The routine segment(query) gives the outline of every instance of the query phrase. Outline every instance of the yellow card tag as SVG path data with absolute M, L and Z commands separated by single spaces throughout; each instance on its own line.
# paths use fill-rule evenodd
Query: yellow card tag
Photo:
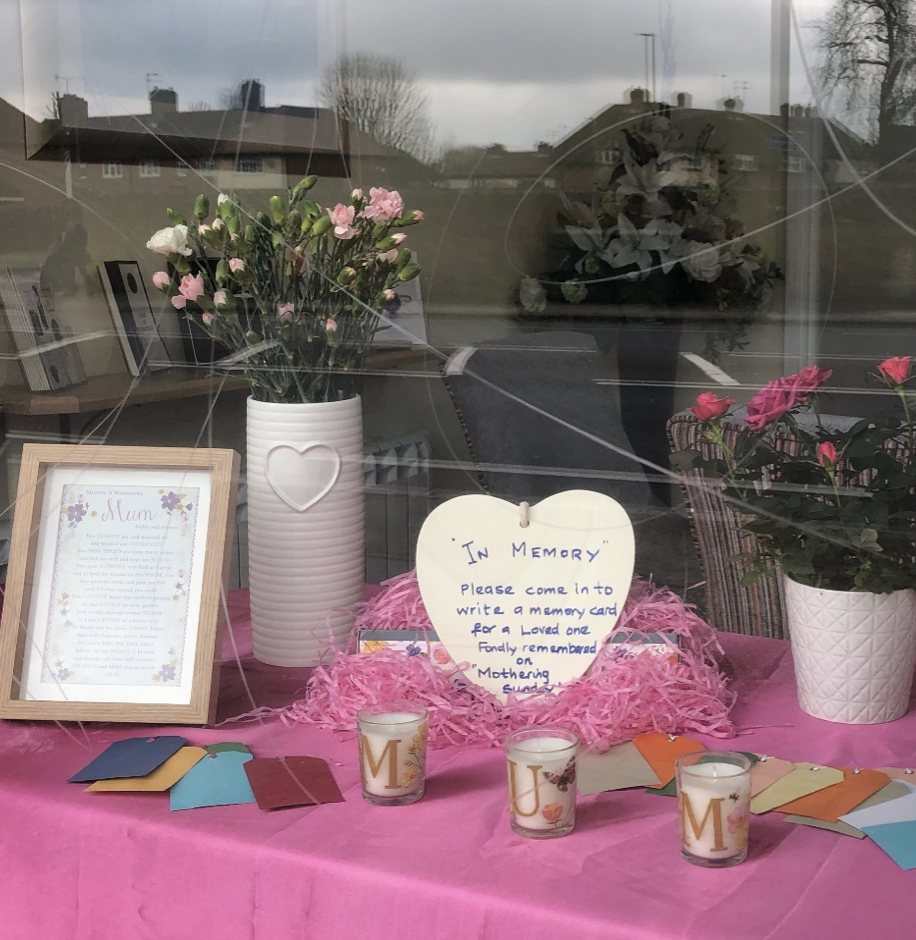
M 794 769 L 756 796 L 752 797 L 750 809 L 753 814 L 764 813 L 844 780 L 844 775 L 841 770 L 805 762 L 794 763 Z
M 199 747 L 185 746 L 180 749 L 171 757 L 149 774 L 143 777 L 131 778 L 117 778 L 97 781 L 86 788 L 87 791 L 104 792 L 161 792 L 169 789 L 207 754 L 207 750 Z

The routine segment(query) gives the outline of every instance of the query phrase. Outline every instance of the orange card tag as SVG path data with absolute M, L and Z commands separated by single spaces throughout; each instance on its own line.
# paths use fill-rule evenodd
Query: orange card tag
M 635 736 L 633 743 L 658 777 L 659 783 L 650 785 L 650 789 L 661 789 L 668 785 L 675 777 L 675 760 L 682 754 L 706 750 L 703 744 L 690 738 L 662 733 L 647 733 Z
M 758 761 L 753 765 L 751 775 L 751 796 L 754 797 L 794 770 L 795 766 L 792 762 L 785 760 L 765 755 L 761 755 Z
M 916 784 L 916 772 L 911 768 L 904 768 L 882 767 L 877 769 L 877 771 L 885 774 L 890 778 L 894 780 L 902 780 L 905 782 Z
M 750 811 L 755 814 L 761 814 L 782 806 L 809 794 L 826 788 L 842 781 L 844 776 L 842 771 L 832 768 L 807 762 L 798 762 L 790 773 L 782 777 L 751 800 Z
M 886 773 L 865 769 L 839 768 L 844 774 L 843 781 L 776 807 L 779 811 L 833 823 L 837 822 L 840 816 L 851 811 L 887 784 L 890 779 Z

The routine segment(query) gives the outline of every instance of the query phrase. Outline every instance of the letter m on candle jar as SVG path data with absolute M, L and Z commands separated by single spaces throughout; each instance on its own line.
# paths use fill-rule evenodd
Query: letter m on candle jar
M 375 781 L 376 786 L 384 780 L 387 771 L 387 780 L 384 784 L 384 788 L 390 790 L 402 789 L 398 774 L 399 767 L 398 754 L 399 739 L 390 739 L 384 742 L 376 741 L 376 749 L 381 743 L 385 743 L 377 757 L 373 753 L 372 744 L 366 734 L 360 734 L 360 747 L 361 769 L 363 779 L 367 784 L 371 781 Z
M 731 848 L 724 845 L 722 807 L 725 798 L 708 799 L 702 819 L 698 821 L 694 806 L 688 794 L 681 791 L 678 796 L 680 802 L 679 813 L 682 826 L 682 844 L 693 847 L 698 842 L 709 852 L 726 852 Z M 700 797 L 701 804 L 704 798 Z

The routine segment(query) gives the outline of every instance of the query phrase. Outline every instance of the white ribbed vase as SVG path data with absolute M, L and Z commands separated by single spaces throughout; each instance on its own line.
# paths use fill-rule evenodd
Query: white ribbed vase
M 808 587 L 785 577 L 785 602 L 800 707 L 808 714 L 829 721 L 852 724 L 875 724 L 894 720 L 907 713 L 916 665 L 916 590 L 902 590 L 888 594 L 836 591 Z
M 343 402 L 293 404 L 267 403 L 248 398 L 247 423 L 247 467 L 249 538 L 249 574 L 254 656 L 263 663 L 285 666 L 317 665 L 333 643 L 345 640 L 354 622 L 353 606 L 362 600 L 365 568 L 365 510 L 361 400 L 358 396 Z

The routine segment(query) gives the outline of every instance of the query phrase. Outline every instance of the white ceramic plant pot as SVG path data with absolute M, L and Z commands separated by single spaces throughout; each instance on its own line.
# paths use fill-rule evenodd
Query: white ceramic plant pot
M 362 599 L 365 567 L 365 511 L 361 398 L 355 397 L 345 401 L 307 404 L 262 403 L 249 397 L 247 415 L 247 457 L 249 568 L 254 656 L 263 663 L 286 666 L 306 666 L 318 664 L 334 643 L 343 643 L 354 622 L 353 606 Z
M 907 713 L 916 665 L 916 590 L 903 590 L 888 594 L 837 591 L 812 588 L 785 578 L 785 602 L 800 707 L 809 714 L 830 721 L 853 724 L 875 724 L 894 720 Z

